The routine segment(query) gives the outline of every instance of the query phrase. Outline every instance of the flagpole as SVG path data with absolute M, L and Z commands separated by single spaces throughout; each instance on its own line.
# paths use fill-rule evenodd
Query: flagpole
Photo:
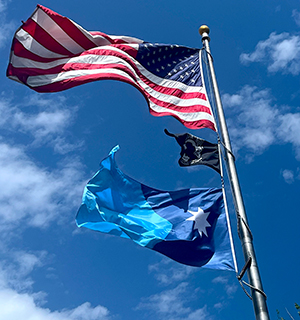
M 256 320 L 270 320 L 266 300 L 266 296 L 263 291 L 262 283 L 258 267 L 252 240 L 252 235 L 248 225 L 248 222 L 236 169 L 234 156 L 231 150 L 231 145 L 230 141 L 223 109 L 213 65 L 213 60 L 210 52 L 209 41 L 210 41 L 209 34 L 209 28 L 204 25 L 199 28 L 199 32 L 202 37 L 202 41 L 208 57 L 208 62 L 213 89 L 216 103 L 216 107 L 222 141 L 225 148 L 225 157 L 230 184 L 233 196 L 236 214 L 239 227 L 239 236 L 241 241 L 245 262 L 248 263 L 247 273 L 255 315 Z

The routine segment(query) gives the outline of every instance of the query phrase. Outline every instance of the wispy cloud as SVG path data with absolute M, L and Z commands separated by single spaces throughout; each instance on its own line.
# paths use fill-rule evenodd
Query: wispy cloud
M 110 315 L 108 309 L 99 305 L 93 308 L 90 303 L 86 302 L 73 309 L 65 309 L 58 311 L 52 311 L 47 308 L 43 308 L 42 305 L 46 304 L 47 293 L 43 292 L 31 293 L 33 282 L 29 274 L 35 269 L 44 266 L 48 254 L 44 251 L 38 252 L 12 251 L 1 251 L 0 274 L 0 319 L 11 320 L 19 319 L 26 320 L 36 319 L 43 320 L 110 320 Z
M 300 169 L 299 167 L 294 170 L 286 169 L 281 170 L 281 174 L 286 183 L 291 184 L 295 182 L 296 181 L 300 180 Z
M 15 250 L 4 248 L 2 248 L 0 252 L 1 252 L 0 270 L 0 289 L 5 289 L 9 288 L 13 289 L 17 291 L 22 291 L 26 290 L 31 289 L 33 282 L 29 275 L 33 270 L 44 265 L 47 255 L 47 251 L 31 252 L 27 252 L 20 250 Z
M 242 148 L 246 148 L 248 152 L 248 156 L 250 160 L 255 155 L 261 154 L 271 145 L 276 144 L 291 143 L 294 148 L 297 160 L 300 160 L 300 113 L 294 113 L 288 112 L 290 108 L 286 106 L 277 106 L 269 90 L 259 90 L 255 87 L 245 86 L 235 95 L 223 94 L 223 102 L 225 107 L 233 145 L 235 152 Z
M 163 258 L 161 262 L 151 265 L 149 265 L 149 272 L 154 273 L 154 277 L 162 284 L 165 285 L 169 285 L 176 282 L 180 282 L 187 279 L 191 274 L 196 272 L 199 271 L 199 268 L 192 267 L 183 265 L 176 263 L 175 264 L 172 260 Z
M 64 97 L 58 95 L 54 98 L 45 98 L 34 94 L 14 105 L 10 100 L 2 98 L 0 102 L 0 146 L 1 150 L 0 157 L 0 184 L 6 188 L 0 188 L 0 199 L 1 203 L 0 214 L 1 223 L 0 230 L 7 232 L 18 226 L 25 227 L 29 225 L 37 227 L 46 227 L 52 221 L 60 222 L 63 216 L 68 217 L 70 212 L 74 213 L 79 205 L 85 180 L 83 166 L 77 156 L 69 157 L 68 153 L 79 147 L 83 142 L 70 143 L 67 138 L 71 138 L 68 129 L 73 122 L 77 107 L 70 107 L 66 105 Z M 33 151 L 39 147 L 39 155 L 48 150 L 43 148 L 51 148 L 60 154 L 52 164 L 52 169 L 42 165 L 33 156 Z
M 7 5 L 9 1 L 0 0 L 0 27 L 1 31 L 0 36 L 0 49 L 4 47 L 7 44 L 8 40 L 11 40 L 13 36 L 13 32 L 14 32 L 17 26 L 15 22 L 11 21 L 7 22 L 6 20 L 6 16 L 5 12 L 7 9 Z
M 299 26 L 300 26 L 300 12 L 296 9 L 295 8 L 292 12 L 292 16 L 294 19 L 295 23 Z
M 82 164 L 74 159 L 69 162 L 62 163 L 60 168 L 50 171 L 46 168 L 38 165 L 26 154 L 23 147 L 12 146 L 2 142 L 0 145 L 1 150 L 0 159 L 0 185 L 6 186 L 0 190 L 0 198 L 1 204 L 0 215 L 2 222 L 0 229 L 6 230 L 21 224 L 29 225 L 39 227 L 45 227 L 52 221 L 60 221 L 63 212 L 67 216 L 79 205 L 84 184 Z
M 227 298 L 232 298 L 233 294 L 236 292 L 238 287 L 237 286 L 235 283 L 231 283 L 227 277 L 223 276 L 219 276 L 212 280 L 212 282 L 215 284 L 218 283 L 222 284 L 225 288 L 225 291 L 227 295 Z
M 255 49 L 252 53 L 244 53 L 240 55 L 240 59 L 241 63 L 246 64 L 253 62 L 260 62 L 267 65 L 268 71 L 273 73 L 280 71 L 283 73 L 289 73 L 297 76 L 300 72 L 300 35 L 292 35 L 286 32 L 279 34 L 277 34 L 274 32 L 270 34 L 268 39 L 258 42 Z
M 6 10 L 6 2 L 2 0 L 0 0 L 0 13 L 1 13 Z
M 173 289 L 163 291 L 157 294 L 151 296 L 147 298 L 143 298 L 139 304 L 136 309 L 139 310 L 146 310 L 148 313 L 147 318 L 149 319 L 156 318 L 154 319 L 175 320 L 194 320 L 211 319 L 206 306 L 202 308 L 195 310 L 191 310 L 191 308 L 187 306 L 194 293 L 186 282 L 183 282 Z
M 282 175 L 286 183 L 291 184 L 294 182 L 294 172 L 290 170 L 286 169 L 282 171 Z
M 76 106 L 67 106 L 64 96 L 57 96 L 54 98 L 45 98 L 32 93 L 26 100 L 21 102 L 17 105 L 15 105 L 9 100 L 3 98 L 0 102 L 0 123 L 2 132 L 12 133 L 15 135 L 17 133 L 26 134 L 32 141 L 30 146 L 37 147 L 44 145 L 52 146 L 57 153 L 65 154 L 83 146 L 82 140 L 74 144 L 67 142 L 65 137 L 67 133 L 67 129 L 73 124 L 77 108 Z
M 11 289 L 0 290 L 0 319 L 11 320 L 19 319 L 26 320 L 36 319 L 43 320 L 109 320 L 110 317 L 108 309 L 99 305 L 93 308 L 89 302 L 87 302 L 73 309 L 66 309 L 59 311 L 52 311 L 48 308 L 44 308 L 39 305 L 39 295 L 34 295 L 27 293 L 19 293 Z

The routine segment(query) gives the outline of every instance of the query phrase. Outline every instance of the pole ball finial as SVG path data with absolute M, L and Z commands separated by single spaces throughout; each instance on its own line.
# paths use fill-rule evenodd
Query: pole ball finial
M 203 33 L 205 33 L 209 34 L 210 30 L 208 26 L 206 25 L 202 25 L 199 29 L 199 33 L 202 37 Z

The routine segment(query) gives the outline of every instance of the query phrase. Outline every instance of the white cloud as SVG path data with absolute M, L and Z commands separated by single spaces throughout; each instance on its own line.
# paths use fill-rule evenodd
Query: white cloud
M 277 130 L 277 136 L 283 141 L 287 143 L 291 143 L 293 146 L 295 150 L 296 154 L 296 158 L 300 161 L 300 113 L 288 113 L 280 115 L 279 116 L 278 118 L 279 122 L 279 126 Z
M 279 5 L 275 7 L 275 12 L 280 12 L 281 10 L 281 5 Z
M 70 111 L 66 110 L 46 110 L 48 111 L 43 111 L 36 114 L 26 114 L 20 111 L 15 113 L 13 117 L 14 123 L 15 126 L 19 126 L 23 130 L 32 133 L 36 139 L 44 139 L 45 137 L 53 134 L 62 132 L 68 122 L 70 115 Z
M 19 266 L 19 270 L 18 272 L 19 276 L 27 276 L 34 268 L 43 266 L 42 265 L 46 255 L 47 255 L 47 252 L 43 251 L 39 252 L 35 254 L 28 252 L 20 251 L 18 251 L 13 253 L 13 258 L 15 261 Z
M 200 320 L 204 319 L 208 320 L 214 318 L 210 316 L 207 310 L 207 308 L 206 306 L 202 307 L 204 308 L 198 309 L 188 315 L 185 319 L 188 320 Z
M 73 309 L 64 309 L 60 311 L 51 311 L 50 309 L 41 307 L 47 302 L 46 299 L 47 294 L 43 292 L 30 293 L 33 282 L 29 275 L 35 269 L 44 266 L 48 254 L 44 251 L 34 252 L 4 250 L 1 252 L 0 275 L 0 320 L 13 320 L 17 319 L 28 320 L 110 320 L 109 309 L 99 305 L 93 308 L 90 303 L 86 302 L 79 306 Z
M 52 311 L 47 308 L 43 308 L 39 306 L 39 301 L 34 296 L 27 293 L 23 293 L 21 294 L 11 289 L 0 290 L 0 319 L 7 320 L 14 320 L 18 319 L 27 320 L 107 320 L 110 318 L 108 309 L 99 305 L 94 308 L 87 302 L 73 309 L 67 309 L 60 311 Z
M 184 307 L 184 303 L 182 299 L 180 299 L 185 293 L 187 289 L 188 283 L 184 283 L 179 284 L 176 288 L 169 290 L 162 291 L 158 294 L 153 295 L 146 299 L 141 302 L 139 306 L 140 309 L 151 309 L 155 310 L 160 314 L 165 314 L 172 315 L 176 316 L 186 314 L 190 312 L 190 307 Z
M 263 153 L 267 148 L 273 144 L 292 143 L 296 154 L 296 158 L 300 161 L 300 113 L 293 113 L 287 112 L 288 106 L 277 106 L 269 90 L 259 90 L 255 87 L 245 86 L 235 95 L 223 94 L 223 103 L 226 110 L 228 124 L 234 151 L 235 152 L 242 148 L 246 148 L 250 159 L 255 155 Z
M 292 16 L 294 19 L 295 23 L 299 26 L 300 26 L 300 12 L 296 9 L 295 8 L 292 12 Z
M 58 95 L 53 98 L 42 97 L 36 94 L 32 94 L 20 103 L 21 107 L 5 99 L 0 100 L 0 122 L 2 138 L 0 135 L 0 185 L 6 186 L 0 189 L 0 199 L 1 203 L 0 214 L 1 223 L 0 228 L 3 232 L 9 231 L 12 227 L 29 225 L 39 227 L 45 227 L 52 221 L 60 222 L 63 216 L 67 219 L 76 212 L 79 205 L 85 180 L 83 166 L 76 157 L 69 158 L 65 156 L 51 166 L 56 169 L 51 169 L 41 166 L 34 158 L 29 156 L 35 148 L 39 147 L 39 155 L 44 151 L 40 147 L 53 147 L 54 151 L 64 155 L 82 145 L 82 142 L 70 143 L 66 137 L 70 137 L 67 130 L 72 123 L 76 108 L 66 106 L 64 96 Z M 20 137 L 22 141 L 31 139 L 32 144 L 19 145 Z
M 173 289 L 163 291 L 157 294 L 151 296 L 147 298 L 143 298 L 139 304 L 136 309 L 139 310 L 148 310 L 148 313 L 155 314 L 157 319 L 172 320 L 195 320 L 210 319 L 210 315 L 207 311 L 207 307 L 205 306 L 202 308 L 193 311 L 190 307 L 184 306 L 189 303 L 194 293 L 185 281 Z
M 8 41 L 12 39 L 14 30 L 16 29 L 16 25 L 15 23 L 11 21 L 12 22 L 6 22 L 8 23 L 2 22 L 0 24 L 1 31 L 0 36 L 0 48 L 3 48 L 8 42 Z M 0 14 L 0 20 L 2 16 L 2 20 L 3 19 L 3 15 Z
M 219 310 L 223 308 L 224 307 L 223 303 L 219 302 L 215 304 L 214 307 L 215 309 L 219 309 Z
M 266 64 L 269 72 L 275 72 L 280 71 L 283 73 L 290 73 L 297 76 L 300 72 L 300 35 L 292 35 L 286 32 L 279 34 L 272 32 L 267 40 L 261 41 L 256 45 L 255 51 L 249 54 L 244 53 L 240 55 L 240 59 L 241 63 L 246 64 L 253 62 L 261 62 Z
M 23 147 L 11 146 L 2 142 L 0 146 L 1 151 L 0 156 L 0 185 L 5 186 L 0 189 L 0 198 L 1 204 L 0 213 L 0 217 L 2 221 L 0 228 L 3 232 L 9 228 L 26 224 L 38 227 L 45 227 L 52 221 L 60 221 L 64 215 L 66 219 L 74 216 L 74 212 L 79 205 L 84 184 L 82 167 L 81 163 L 74 158 L 68 162 L 66 161 L 60 165 L 60 168 L 51 171 L 38 165 L 26 155 Z
M 173 262 L 172 260 L 168 259 L 162 259 L 160 263 L 152 264 L 154 265 L 149 265 L 149 272 L 154 272 L 154 276 L 160 283 L 164 285 L 168 285 L 176 282 L 185 280 L 193 273 L 199 270 L 198 268 L 182 265 Z
M 233 145 L 235 150 L 245 147 L 249 149 L 251 153 L 258 154 L 262 153 L 266 148 L 274 142 L 275 138 L 273 130 L 273 124 L 276 118 L 278 112 L 276 108 L 272 108 L 272 99 L 268 90 L 264 90 L 258 91 L 255 87 L 245 86 L 239 93 L 234 95 L 224 94 L 222 98 L 226 111 L 229 115 L 228 122 Z
M 6 10 L 6 3 L 2 0 L 0 0 L 0 13 Z
M 78 307 L 71 310 L 64 310 L 59 313 L 64 316 L 63 317 L 62 319 L 76 320 L 104 320 L 109 318 L 109 313 L 108 309 L 104 307 L 99 305 L 94 308 L 92 308 L 90 303 L 86 302 Z
M 211 281 L 214 283 L 219 283 L 224 284 L 228 283 L 228 279 L 223 276 L 219 276 L 215 278 Z
M 219 276 L 219 277 L 214 278 L 212 282 L 216 284 L 219 283 L 223 285 L 225 289 L 226 293 L 229 298 L 236 292 L 238 287 L 233 283 L 231 283 L 227 277 L 223 276 Z
M 294 182 L 294 172 L 290 170 L 289 170 L 286 169 L 282 171 L 282 175 L 286 183 L 291 184 Z
M 75 144 L 68 143 L 64 136 L 68 128 L 74 121 L 74 116 L 77 110 L 77 107 L 70 107 L 66 106 L 66 102 L 64 97 L 58 95 L 54 98 L 46 98 L 36 94 L 32 94 L 24 101 L 20 103 L 22 107 L 15 105 L 10 101 L 6 99 L 0 100 L 0 121 L 1 129 L 9 133 L 15 133 L 17 132 L 28 135 L 28 137 L 33 137 L 32 147 L 37 147 L 43 145 L 51 145 L 57 153 L 64 154 L 81 147 L 83 143 L 80 141 Z
M 27 290 L 31 288 L 33 282 L 29 275 L 33 270 L 44 265 L 47 255 L 47 251 L 32 252 L 28 252 L 17 250 L 2 248 L 0 252 L 1 252 L 0 270 L 0 289 L 4 289 L 10 288 L 19 291 Z
M 6 12 L 8 0 L 6 1 L 0 0 L 0 27 L 1 31 L 0 36 L 0 48 L 4 47 L 7 44 L 8 40 L 12 41 L 13 34 L 17 27 L 17 26 L 13 21 L 7 22 L 6 21 L 5 10 Z

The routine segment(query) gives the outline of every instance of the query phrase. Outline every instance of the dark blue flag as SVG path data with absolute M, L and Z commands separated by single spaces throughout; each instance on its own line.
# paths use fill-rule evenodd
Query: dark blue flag
M 118 145 L 111 152 L 100 164 L 100 169 L 88 183 L 85 188 L 82 203 L 77 214 L 76 221 L 78 226 L 111 234 L 130 239 L 142 246 L 146 247 L 161 253 L 181 263 L 192 266 L 204 266 L 208 268 L 234 270 L 222 195 L 222 190 L 218 188 L 194 188 L 175 191 L 161 191 L 142 184 L 124 174 L 116 165 L 114 155 L 118 149 Z

